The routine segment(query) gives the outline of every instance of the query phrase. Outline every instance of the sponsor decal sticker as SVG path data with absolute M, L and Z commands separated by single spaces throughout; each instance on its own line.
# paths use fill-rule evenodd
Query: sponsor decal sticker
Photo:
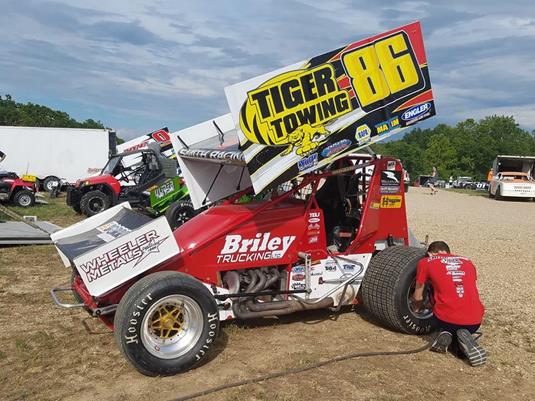
M 318 243 L 319 239 L 320 238 L 316 235 L 314 236 L 312 236 L 308 238 L 308 244 L 311 244 Z
M 284 256 L 296 237 L 293 235 L 279 237 L 273 236 L 269 233 L 257 233 L 255 237 L 251 238 L 243 238 L 240 234 L 226 235 L 224 245 L 217 257 L 217 263 L 225 263 L 252 262 L 260 260 L 279 259 Z
M 292 273 L 303 273 L 304 271 L 304 266 L 302 265 L 297 265 L 299 266 L 294 266 L 292 269 Z
M 318 163 L 318 153 L 314 153 L 298 161 L 298 167 L 299 171 L 303 171 L 313 167 L 314 166 Z
M 174 184 L 172 180 L 168 180 L 170 181 L 163 183 L 160 187 L 156 188 L 155 193 L 155 195 L 157 199 L 161 199 L 162 198 L 168 194 L 172 193 L 174 190 Z
M 351 111 L 352 109 L 348 91 L 340 88 L 337 82 L 334 67 L 330 64 L 322 64 L 314 68 L 289 71 L 273 77 L 256 88 L 247 92 L 247 98 L 240 113 L 240 128 L 247 139 L 254 143 L 275 146 L 288 145 L 287 155 L 296 149 L 296 155 L 303 155 L 315 149 L 320 143 L 324 142 L 330 133 L 324 128 L 324 124 Z M 319 135 L 320 139 L 314 139 Z
M 401 119 L 404 121 L 409 121 L 417 119 L 424 116 L 431 108 L 431 102 L 427 102 L 410 108 L 403 113 L 402 112 Z
M 380 194 L 392 194 L 399 193 L 401 185 L 401 171 L 397 171 L 383 170 L 381 173 L 381 179 Z
M 297 273 L 299 274 L 293 274 L 291 279 L 293 280 L 291 281 L 301 281 L 305 280 L 305 275 L 301 273 Z
M 355 135 L 355 139 L 356 139 L 358 144 L 361 145 L 369 141 L 371 137 L 371 130 L 368 126 L 368 125 L 364 124 L 357 127 Z
M 320 212 L 310 212 L 309 214 L 308 223 L 312 224 L 321 222 L 320 221 L 320 216 L 321 216 Z
M 396 162 L 394 161 L 388 161 L 387 164 L 387 170 L 395 170 L 396 164 Z
M 379 209 L 380 207 L 380 203 L 378 202 L 371 202 L 370 207 L 370 208 L 375 209 Z
M 401 208 L 402 202 L 402 196 L 400 195 L 383 195 L 382 197 L 381 195 L 380 207 L 383 208 Z
M 399 125 L 399 119 L 398 117 L 394 117 L 392 118 L 375 125 L 376 130 L 379 135 L 387 133 L 393 129 L 397 128 Z
M 106 242 L 110 242 L 122 236 L 131 232 L 131 230 L 115 221 L 114 221 L 101 225 L 95 229 L 102 233 L 97 235 L 97 236 Z
M 92 282 L 111 273 L 115 270 L 127 265 L 133 265 L 130 267 L 134 268 L 147 257 L 151 254 L 160 252 L 159 247 L 168 237 L 162 238 L 157 234 L 155 230 L 151 230 L 107 252 L 84 263 L 79 266 L 79 271 L 83 271 L 86 276 L 88 282 Z
M 292 283 L 291 288 L 294 290 L 304 290 L 306 287 L 304 283 Z
M 395 194 L 399 193 L 399 186 L 395 187 L 393 186 L 381 186 L 380 189 L 380 193 L 383 194 Z
M 337 154 L 343 151 L 348 148 L 351 144 L 352 142 L 347 139 L 343 139 L 337 142 L 336 142 L 322 150 L 321 155 L 326 158 Z

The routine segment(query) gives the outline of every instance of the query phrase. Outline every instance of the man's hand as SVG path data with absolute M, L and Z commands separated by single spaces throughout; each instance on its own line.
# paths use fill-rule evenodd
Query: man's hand
M 411 309 L 415 312 L 419 312 L 422 310 L 423 306 L 423 296 L 425 284 L 420 284 L 416 283 L 414 292 L 412 296 Z
M 412 310 L 412 311 L 417 313 L 421 311 L 423 307 L 423 301 L 421 300 L 418 301 L 413 298 L 412 297 L 410 305 Z

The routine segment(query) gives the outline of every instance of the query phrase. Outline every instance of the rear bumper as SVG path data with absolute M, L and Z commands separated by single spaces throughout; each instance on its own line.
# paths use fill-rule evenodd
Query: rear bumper
M 535 186 L 518 186 L 510 185 L 512 186 L 507 185 L 502 187 L 501 195 L 505 197 L 515 197 L 526 198 L 535 197 Z
M 83 308 L 87 310 L 93 317 L 99 317 L 103 315 L 111 314 L 115 312 L 118 306 L 117 304 L 109 305 L 102 307 L 91 307 L 83 303 L 73 303 L 65 302 L 61 300 L 58 294 L 61 293 L 70 293 L 72 297 L 75 293 L 82 297 L 73 287 L 57 287 L 51 289 L 50 292 L 53 302 L 59 307 L 69 309 L 79 308 Z

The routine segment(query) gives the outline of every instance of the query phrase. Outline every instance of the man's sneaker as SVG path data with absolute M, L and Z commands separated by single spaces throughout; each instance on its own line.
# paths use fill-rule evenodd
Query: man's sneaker
M 458 341 L 460 348 L 466 356 L 471 366 L 478 366 L 483 365 L 486 361 L 487 357 L 486 352 L 477 342 L 469 331 L 465 329 L 458 329 L 456 333 L 457 335 Z
M 432 345 L 431 344 L 430 350 L 435 352 L 442 353 L 446 353 L 448 349 L 448 348 L 452 341 L 452 334 L 446 331 L 442 331 L 436 338 Z

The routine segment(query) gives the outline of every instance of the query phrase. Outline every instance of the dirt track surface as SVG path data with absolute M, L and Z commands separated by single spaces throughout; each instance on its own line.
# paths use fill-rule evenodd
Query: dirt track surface
M 373 324 L 358 307 L 336 316 L 326 311 L 309 312 L 278 319 L 269 319 L 227 324 L 223 329 L 210 359 L 204 365 L 184 374 L 165 378 L 148 378 L 139 374 L 121 357 L 113 336 L 107 329 L 85 313 L 61 310 L 53 306 L 48 293 L 51 286 L 68 282 L 70 274 L 62 265 L 52 246 L 0 249 L 0 398 L 10 400 L 168 400 L 210 387 L 290 367 L 302 366 L 335 356 L 357 351 L 400 350 L 420 347 L 426 339 L 391 332 Z M 481 368 L 472 368 L 451 356 L 438 355 L 427 351 L 414 355 L 366 358 L 340 362 L 315 370 L 221 392 L 199 400 L 535 400 L 535 202 L 500 202 L 481 197 L 442 191 L 434 197 L 422 189 L 411 188 L 407 198 L 409 222 L 415 234 L 422 240 L 428 233 L 431 240 L 441 239 L 450 243 L 453 251 L 471 257 L 479 270 L 479 287 L 486 310 L 481 343 L 489 353 L 488 364 Z

